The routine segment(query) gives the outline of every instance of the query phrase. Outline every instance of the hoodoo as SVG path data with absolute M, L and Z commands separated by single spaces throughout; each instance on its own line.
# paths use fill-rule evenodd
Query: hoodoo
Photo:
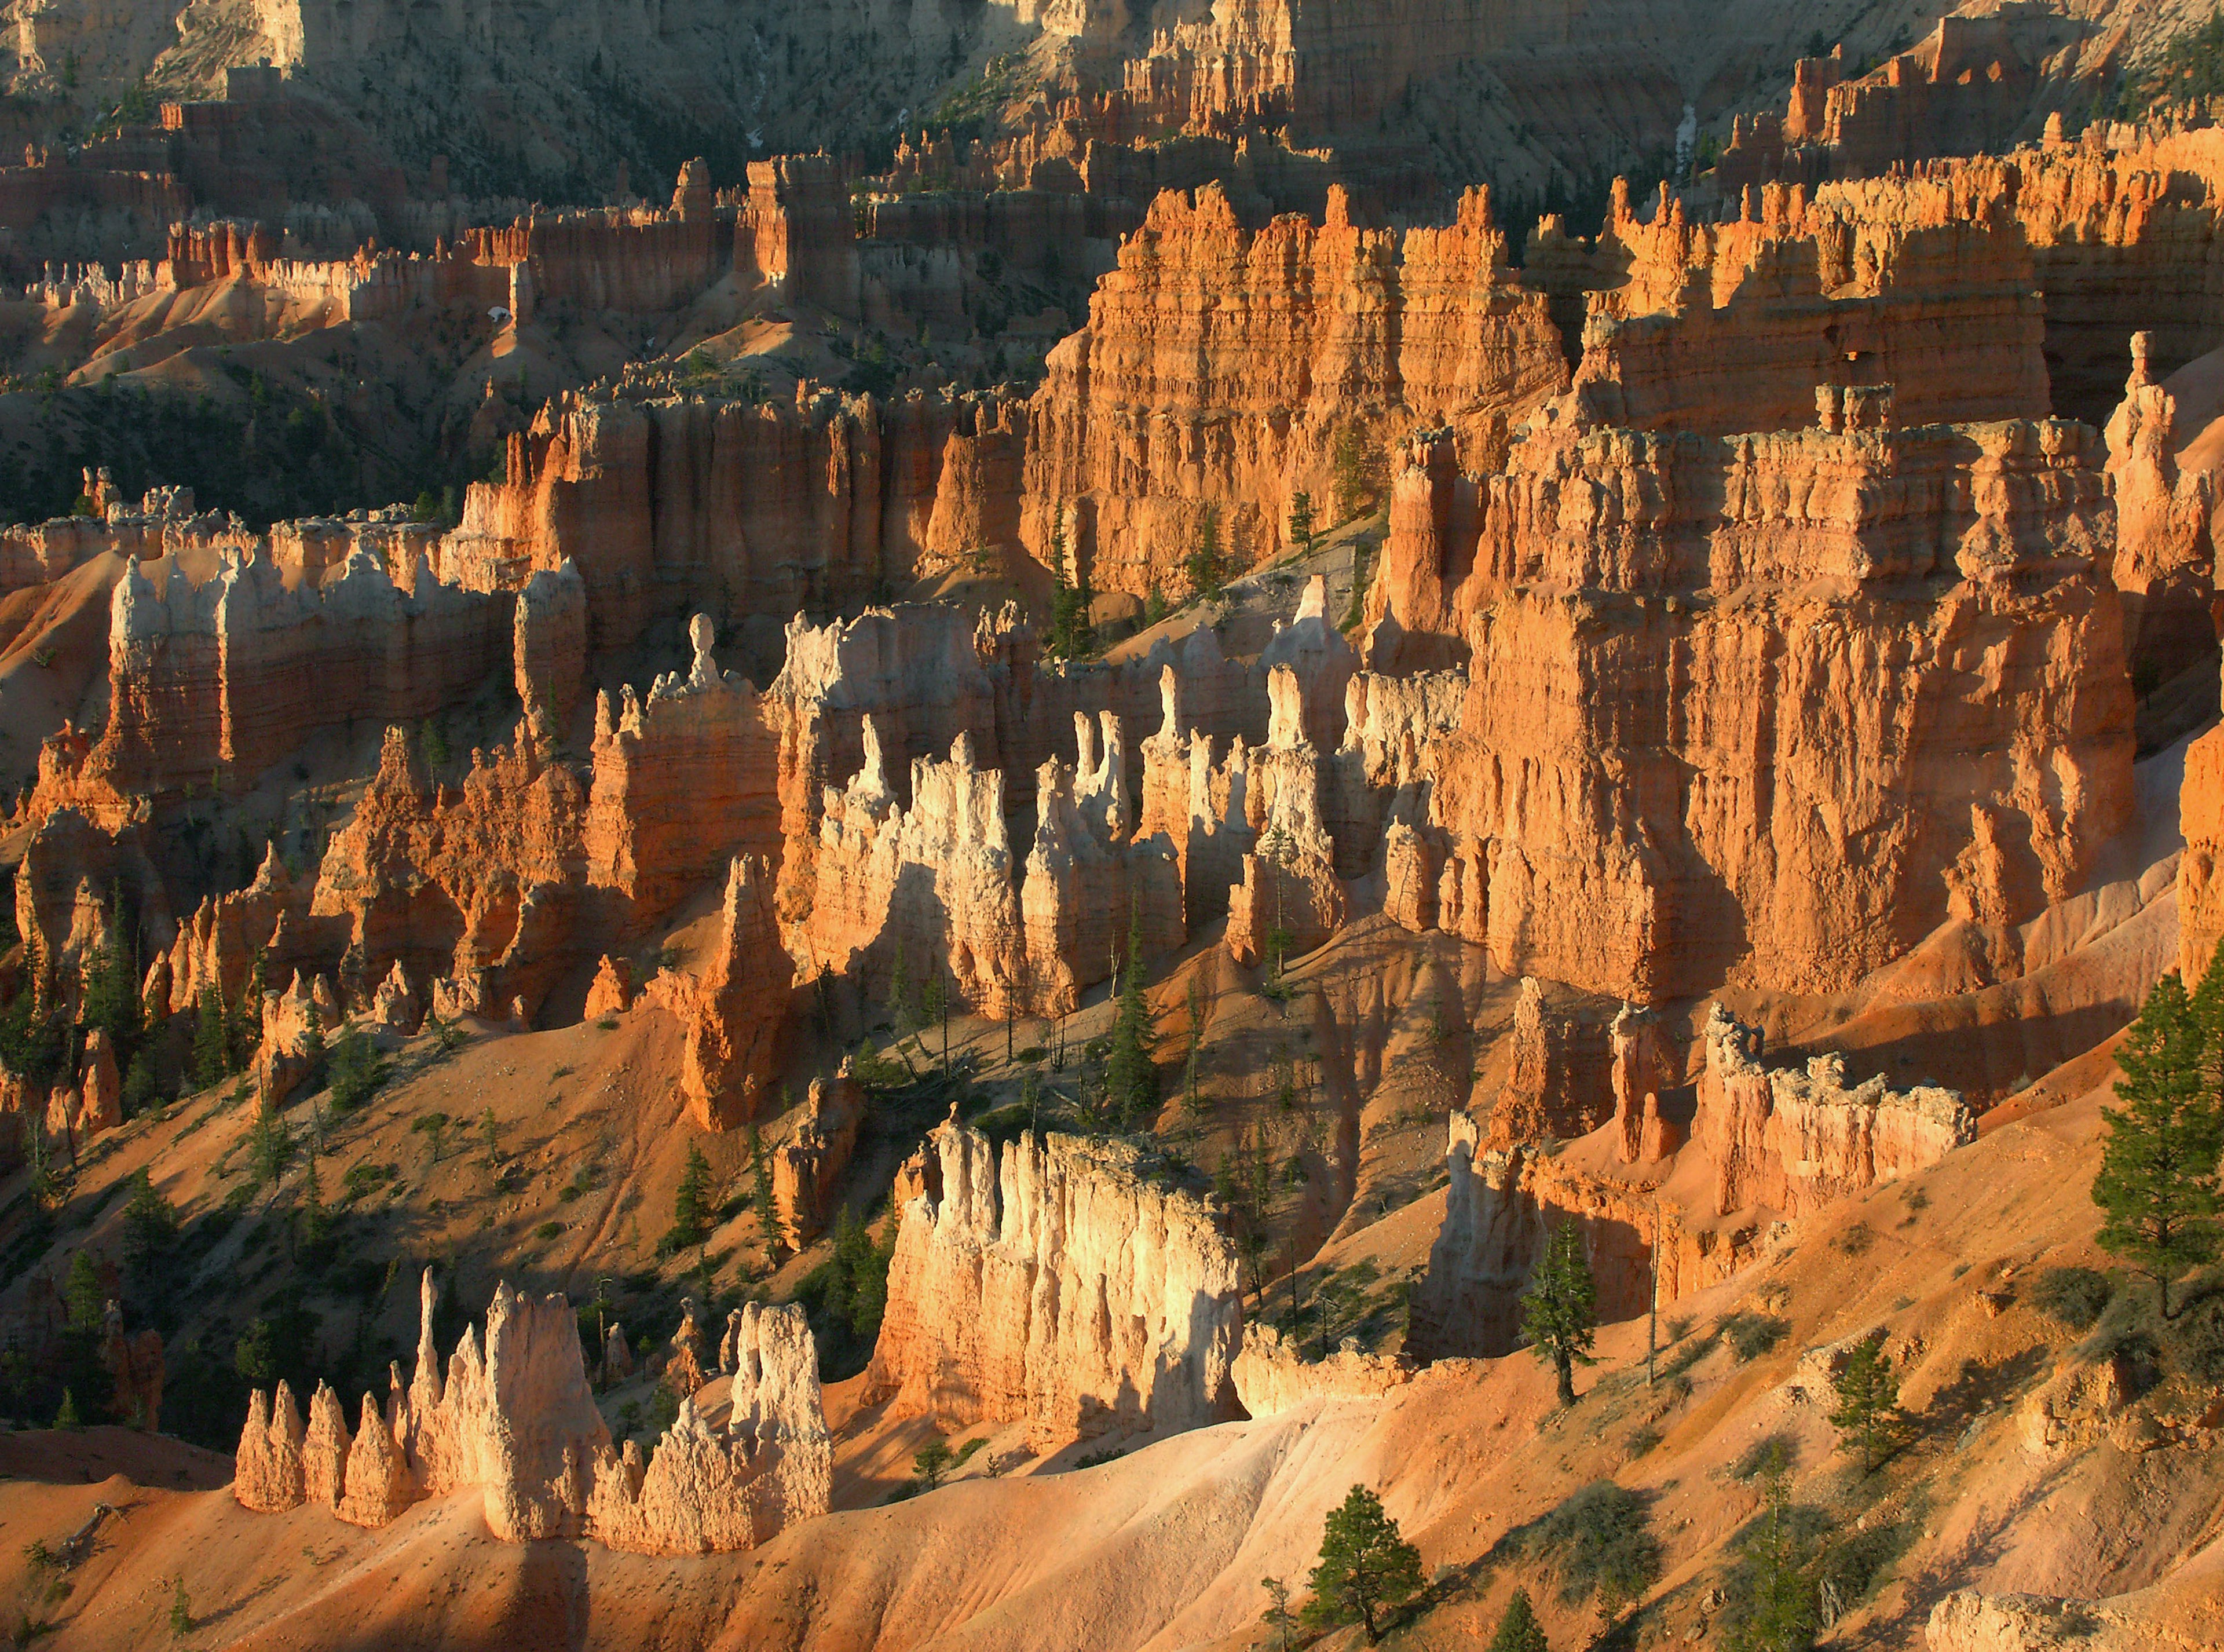
M 2224 402 L 2224 22 L 2126 0 L 1907 8 L 1379 1 L 534 9 L 25 0 L 0 54 L 0 1602 L 16 1641 L 69 1652 L 200 1640 L 294 1648 L 1215 1649 L 1293 1644 L 2203 1649 L 2221 1646 L 2224 768 L 2217 565 Z

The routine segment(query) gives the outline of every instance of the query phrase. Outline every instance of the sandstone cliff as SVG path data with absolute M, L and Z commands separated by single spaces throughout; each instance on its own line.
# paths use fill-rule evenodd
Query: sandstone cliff
M 1286 215 L 1255 231 L 1245 228 L 1216 185 L 1160 196 L 1091 299 L 1089 325 L 1050 352 L 1049 376 L 1034 399 L 1027 468 L 1030 546 L 1046 557 L 1052 515 L 1064 512 L 1071 554 L 1086 561 L 1097 590 L 1180 592 L 1180 566 L 1214 514 L 1223 551 L 1239 568 L 1280 554 L 1292 494 L 1309 491 L 1322 521 L 1336 511 L 1338 443 L 1378 452 L 1386 434 L 1417 421 L 1450 425 L 1475 465 L 1502 448 L 1507 426 L 1565 383 L 1566 365 L 1543 298 L 1513 281 L 1483 191 L 1468 193 L 1451 226 L 1397 234 L 1355 227 L 1341 191 L 1330 191 L 1324 223 Z
M 1832 991 L 1897 955 L 1950 915 L 1988 925 L 2017 922 L 2078 885 L 2097 846 L 2129 819 L 2130 701 L 2116 596 L 2100 562 L 2111 528 L 2096 438 L 2056 421 L 1892 428 L 1887 398 L 1825 396 L 1826 428 L 1719 440 L 1594 428 L 1553 410 L 1473 492 L 1472 535 L 1391 546 L 1374 592 L 1379 611 L 1442 617 L 1478 658 L 1459 731 L 1436 743 L 1430 818 L 1444 834 L 1436 922 L 1488 948 L 1498 966 L 1645 1000 L 1698 993 L 1732 973 L 1759 986 Z M 1431 489 L 1436 472 L 1414 465 L 1398 485 Z

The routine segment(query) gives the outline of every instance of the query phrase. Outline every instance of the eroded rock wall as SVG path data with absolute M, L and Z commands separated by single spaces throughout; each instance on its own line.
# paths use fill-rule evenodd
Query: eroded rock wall
M 2018 922 L 2079 885 L 2098 847 L 2130 819 L 2131 704 L 2119 606 L 2105 562 L 2113 527 L 2094 434 L 2058 421 L 1892 428 L 1887 400 L 1824 395 L 1833 428 L 1722 439 L 1631 432 L 1549 417 L 1514 447 L 1507 471 L 1475 481 L 1475 537 L 1467 552 L 1392 550 L 1374 595 L 1391 613 L 1442 613 L 1475 656 L 1460 731 L 1436 743 L 1431 820 L 1444 832 L 1437 922 L 1488 949 L 1497 966 L 1644 1001 L 1700 993 L 1729 975 L 1786 991 L 1840 991 L 1952 916 L 1986 925 Z
M 1205 1206 L 1187 1193 L 1161 1189 L 1145 1179 L 1135 1149 L 1119 1143 L 1026 1135 L 997 1151 L 983 1135 L 951 1121 L 935 1130 L 931 1150 L 938 1187 L 905 1205 L 889 1276 L 888 1307 L 865 1386 L 874 1397 L 953 1427 L 988 1421 L 1027 1422 L 1037 1440 L 1052 1444 L 1119 1427 L 1176 1431 L 1234 1415 L 1231 1367 L 1241 1343 L 1241 1295 L 1235 1249 Z
M 1200 541 L 1208 511 L 1215 513 L 1223 551 L 1241 568 L 1281 554 L 1292 495 L 1309 491 L 1323 522 L 1336 510 L 1338 442 L 1378 453 L 1387 434 L 1417 421 L 1449 424 L 1477 465 L 1502 447 L 1508 423 L 1565 383 L 1566 364 L 1543 297 L 1514 282 L 1483 191 L 1469 192 L 1452 225 L 1398 234 L 1355 226 L 1341 191 L 1330 191 L 1324 223 L 1290 214 L 1254 231 L 1240 222 L 1226 194 L 1216 186 L 1161 195 L 1091 298 L 1088 325 L 1050 352 L 1048 376 L 1033 400 L 1027 465 L 1028 543 L 1046 557 L 1054 516 L 1064 514 L 1071 554 L 1085 560 L 1096 590 L 1182 591 L 1180 564 Z

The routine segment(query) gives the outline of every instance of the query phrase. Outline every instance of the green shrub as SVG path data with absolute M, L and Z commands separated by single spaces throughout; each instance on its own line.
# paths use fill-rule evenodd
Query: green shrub
M 1650 1529 L 1649 1501 L 1644 1495 L 1603 1478 L 1582 1488 L 1533 1525 L 1527 1540 L 1531 1551 L 1549 1561 L 1557 1572 L 1562 1603 L 1574 1607 L 1595 1596 L 1609 1616 L 1643 1594 L 1660 1573 L 1662 1548 Z
M 2028 1299 L 2031 1307 L 2074 1331 L 2088 1332 L 2098 1322 L 2112 1299 L 2113 1286 L 2106 1275 L 2088 1268 L 2057 1267 L 2046 1269 L 2031 1288 Z
M 1747 1363 L 1773 1351 L 1791 1329 L 1787 1321 L 1772 1315 L 1741 1311 L 1725 1319 L 1719 1328 L 1740 1363 Z

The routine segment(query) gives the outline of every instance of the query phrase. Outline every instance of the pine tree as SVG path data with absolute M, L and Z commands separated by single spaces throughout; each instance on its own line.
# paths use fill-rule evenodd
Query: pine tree
M 1881 1333 L 1874 1333 L 1855 1345 L 1835 1383 L 1838 1403 L 1830 1418 L 1846 1447 L 1860 1447 L 1865 1475 L 1872 1472 L 1890 1451 L 1904 1421 L 1898 1407 L 1899 1380 L 1888 1356 L 1883 1351 Z
M 1535 1617 L 1530 1597 L 1526 1590 L 1517 1588 L 1510 1599 L 1487 1652 L 1550 1652 L 1549 1643 Z
M 140 1265 L 164 1253 L 176 1237 L 176 1214 L 169 1202 L 152 1186 L 149 1170 L 143 1166 L 130 1178 L 130 1195 L 122 1212 L 124 1227 L 123 1253 L 127 1262 Z
M 1218 601 L 1223 593 L 1224 563 L 1221 548 L 1218 511 L 1207 506 L 1202 520 L 1197 542 L 1185 560 L 1185 570 L 1194 596 L 1210 601 Z
M 108 1297 L 97 1260 L 90 1250 L 80 1250 L 74 1254 L 65 1278 L 62 1294 L 67 1325 L 72 1331 L 86 1335 L 97 1335 L 104 1326 Z
M 941 972 L 938 969 L 928 976 L 921 991 L 922 1026 L 931 1028 L 938 1023 L 941 1029 L 941 1060 L 944 1079 L 947 1079 L 949 1073 L 948 1018 L 949 1003 L 948 987 Z
M 123 1079 L 122 1097 L 123 1111 L 127 1119 L 138 1117 L 157 1097 L 160 1085 L 157 1059 L 152 1048 L 143 1044 L 132 1055 L 128 1064 Z
M 711 1173 L 710 1163 L 698 1147 L 691 1145 L 675 1196 L 673 1220 L 667 1240 L 674 1251 L 702 1244 L 708 1237 L 709 1196 Z
M 168 1613 L 169 1626 L 174 1636 L 181 1639 L 192 1632 L 194 1624 L 190 1601 L 182 1576 L 179 1575 L 175 1581 L 174 1590 Z
M 1289 1607 L 1289 1588 L 1286 1582 L 1269 1575 L 1261 1579 L 1260 1582 L 1269 1598 L 1268 1609 L 1261 1615 L 1262 1620 L 1276 1630 L 1279 1636 L 1279 1652 L 1289 1652 L 1292 1634 L 1296 1620 Z
M 899 1039 L 916 1029 L 917 1017 L 913 999 L 913 990 L 903 944 L 900 937 L 896 942 L 890 987 L 892 1016 Z
M 301 1056 L 305 1063 L 303 1086 L 312 1091 L 322 1086 L 327 1055 L 327 1048 L 321 1026 L 319 1011 L 313 996 L 306 1005 Z
M 252 956 L 248 982 L 234 1010 L 232 1023 L 228 1029 L 228 1072 L 237 1072 L 247 1068 L 261 1042 L 266 991 L 267 951 L 258 946 Z
M 1581 1229 L 1576 1222 L 1568 1219 L 1551 1231 L 1529 1288 L 1522 1297 L 1524 1337 L 1555 1367 L 1559 1402 L 1564 1407 L 1575 1404 L 1574 1365 L 1595 1364 L 1590 1352 L 1595 1337 L 1595 1284 L 1586 1258 Z
M 1741 1562 L 1732 1581 L 1730 1610 L 1725 1613 L 1724 1652 L 1808 1652 L 1813 1646 L 1817 1618 L 1815 1586 L 1808 1573 L 1809 1547 L 1793 1516 L 1785 1471 L 1779 1459 L 1764 1477 L 1765 1512 L 1743 1540 Z
M 784 1237 L 779 1224 L 772 1162 L 758 1127 L 753 1123 L 749 1131 L 748 1146 L 751 1159 L 752 1193 L 768 1251 L 777 1257 L 785 1249 Z
M 300 1246 L 304 1251 L 313 1252 L 323 1244 L 330 1230 L 329 1214 L 322 1200 L 319 1176 L 315 1159 L 313 1155 L 309 1160 L 305 1175 L 301 1202 L 297 1213 L 297 1235 Z
M 501 1159 L 499 1124 L 496 1113 L 490 1104 L 483 1110 L 480 1123 L 482 1142 L 485 1150 L 489 1169 L 493 1170 L 498 1167 Z
M 1291 499 L 1288 516 L 1289 539 L 1308 558 L 1316 548 L 1317 532 L 1313 503 L 1308 492 L 1299 490 Z
M 292 1161 L 295 1146 L 289 1129 L 264 1092 L 259 1100 L 256 1117 L 250 1133 L 250 1155 L 256 1180 L 275 1188 Z
M 54 1419 L 54 1427 L 58 1430 L 79 1430 L 84 1426 L 72 1389 L 66 1387 L 60 1404 Z
M 921 1491 L 931 1491 L 938 1488 L 954 1461 L 954 1455 L 944 1440 L 935 1439 L 914 1455 L 913 1477 Z
M 1422 1588 L 1420 1553 L 1403 1538 L 1397 1523 L 1387 1515 L 1375 1492 L 1355 1484 L 1343 1503 L 1327 1516 L 1318 1563 L 1309 1579 L 1314 1598 L 1305 1612 L 1308 1620 L 1326 1624 L 1359 1619 L 1370 1645 L 1378 1642 L 1387 1612 Z
M 2164 1318 L 2171 1317 L 2170 1283 L 2181 1273 L 2214 1259 L 2219 1249 L 2219 1156 L 2224 1150 L 2224 1116 L 2204 1076 L 2209 1057 L 2203 1024 L 2217 998 L 2204 978 L 2200 1010 L 2189 999 L 2179 975 L 2171 972 L 2158 982 L 2117 1052 L 2119 1108 L 2101 1110 L 2111 1129 L 2090 1195 L 2106 1213 L 2097 1242 L 2148 1275 L 2158 1284 Z
M 85 961 L 79 1018 L 82 1024 L 105 1031 L 120 1049 L 131 1047 L 140 1030 L 140 1004 L 130 959 L 122 940 L 121 889 L 111 894 L 111 917 L 98 949 Z
M 197 1003 L 195 1029 L 193 1047 L 195 1086 L 205 1090 L 219 1083 L 231 1069 L 229 1030 L 223 998 L 216 983 L 205 984 Z
M 1111 1034 L 1107 1070 L 1108 1105 L 1126 1129 L 1156 1104 L 1157 1077 L 1149 1050 L 1152 1040 L 1150 1010 L 1145 991 L 1140 909 L 1132 909 L 1126 971 Z

